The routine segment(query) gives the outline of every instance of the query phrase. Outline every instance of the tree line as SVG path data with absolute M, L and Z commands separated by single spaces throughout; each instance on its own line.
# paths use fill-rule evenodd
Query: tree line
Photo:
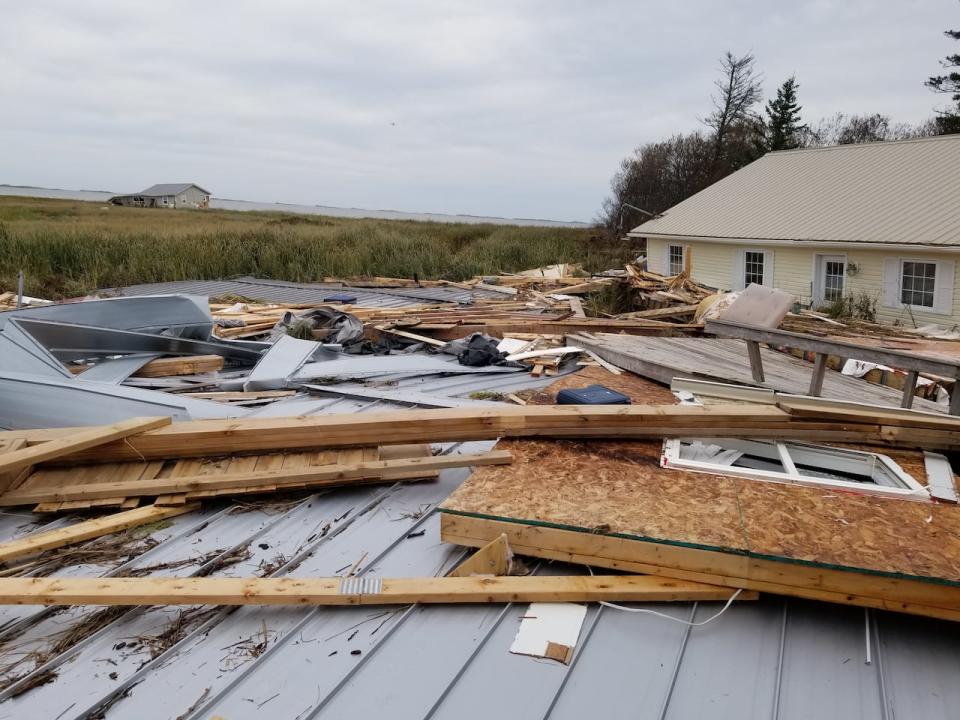
M 604 201 L 600 221 L 612 235 L 618 235 L 696 193 L 770 151 L 905 139 L 960 132 L 960 54 L 950 55 L 942 61 L 945 74 L 928 78 L 925 85 L 932 90 L 949 96 L 951 105 L 936 110 L 933 117 L 917 125 L 895 122 L 885 114 L 835 114 L 810 125 L 803 122 L 799 95 L 800 83 L 792 76 L 783 81 L 773 96 L 757 111 L 763 97 L 762 78 L 752 54 L 737 56 L 728 51 L 720 61 L 719 74 L 711 95 L 712 111 L 702 119 L 704 130 L 677 134 L 665 140 L 643 144 L 622 161 L 611 182 L 611 195 Z M 945 35 L 960 41 L 960 31 L 948 30 Z

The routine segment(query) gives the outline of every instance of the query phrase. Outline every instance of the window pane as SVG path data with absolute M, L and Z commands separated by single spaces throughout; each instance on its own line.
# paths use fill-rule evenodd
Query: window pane
M 763 285 L 764 265 L 764 253 L 756 251 L 746 251 L 744 255 L 745 268 L 744 269 L 744 285 L 748 286 L 753 283 Z
M 901 301 L 905 304 L 923 307 L 933 307 L 934 303 L 936 268 L 936 264 L 906 261 L 902 263 L 901 286 Z
M 672 245 L 669 248 L 669 260 L 668 275 L 678 275 L 684 270 L 683 248 L 682 246 Z

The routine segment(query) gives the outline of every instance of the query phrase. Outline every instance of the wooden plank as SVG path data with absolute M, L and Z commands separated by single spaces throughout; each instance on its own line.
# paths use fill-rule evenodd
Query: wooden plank
M 151 378 L 184 375 L 191 375 L 208 372 L 215 372 L 221 370 L 224 365 L 224 358 L 217 355 L 199 355 L 197 356 L 190 356 L 159 358 L 151 361 L 134 373 L 133 377 Z
M 501 534 L 480 549 L 447 575 L 451 577 L 492 576 L 504 576 L 509 574 L 512 558 L 512 554 L 505 534 Z
M 667 307 L 618 314 L 617 318 L 626 319 L 657 318 L 676 316 L 690 316 L 694 315 L 700 304 L 685 304 L 683 305 L 674 305 Z
M 437 347 L 442 347 L 447 343 L 436 339 L 416 334 L 382 325 L 375 326 L 378 331 L 398 336 L 418 342 L 423 343 Z
M 108 425 L 77 430 L 67 436 L 0 455 L 0 474 L 18 471 L 35 464 L 99 446 L 123 438 L 127 438 L 134 434 L 170 425 L 171 421 L 170 417 L 155 417 L 151 418 L 135 418 Z
M 912 406 L 919 375 L 918 371 L 914 370 L 909 370 L 903 389 L 903 397 L 901 403 L 901 408 L 910 409 Z
M 58 548 L 173 517 L 197 509 L 200 505 L 192 505 L 175 508 L 160 508 L 152 505 L 94 519 L 83 521 L 68 527 L 34 534 L 12 541 L 0 543 L 0 562 L 6 562 L 40 552 Z
M 816 354 L 808 395 L 815 397 L 821 396 L 825 372 L 827 368 L 827 363 L 828 355 L 821 353 Z
M 239 492 L 246 488 L 269 485 L 281 488 L 300 485 L 309 487 L 342 485 L 363 481 L 385 481 L 407 478 L 422 471 L 429 473 L 440 469 L 510 463 L 513 457 L 507 451 L 492 451 L 487 453 L 406 458 L 381 461 L 377 460 L 303 468 L 280 469 L 276 470 L 160 478 L 130 482 L 93 483 L 61 488 L 26 489 L 7 493 L 0 497 L 0 507 L 46 502 L 152 495 L 171 495 L 199 491 L 227 489 Z M 168 498 L 166 502 L 180 502 L 175 498 Z
M 655 542 L 648 542 L 564 529 L 450 514 L 441 510 L 441 540 L 455 544 L 479 547 L 501 534 L 506 534 L 513 552 L 528 556 L 686 580 L 829 602 L 888 610 L 944 619 L 960 621 L 960 588 L 930 583 L 812 567 L 806 565 L 768 561 L 739 554 L 728 554 Z
M 517 437 L 627 437 L 660 436 L 672 426 L 712 433 L 735 427 L 789 427 L 790 414 L 773 406 L 718 405 L 709 407 L 640 405 L 622 406 L 500 406 L 336 414 L 299 417 L 204 420 L 180 422 L 118 442 L 59 458 L 58 463 L 130 461 L 284 450 L 312 449 L 428 442 L 432 443 Z M 75 430 L 52 429 L 13 434 L 35 443 L 72 434 Z
M 752 376 L 755 382 L 761 384 L 765 382 L 762 358 L 760 351 L 759 343 L 752 341 L 747 341 L 747 348 L 751 371 Z
M 341 578 L 237 578 L 215 577 L 189 578 L 0 578 L 0 605 L 86 605 L 109 606 L 165 605 L 362 605 L 537 602 L 588 602 L 601 600 L 629 602 L 724 601 L 732 595 L 731 589 L 686 581 L 649 576 L 537 576 L 507 577 Z M 756 599 L 756 593 L 746 592 L 737 597 L 744 600 Z

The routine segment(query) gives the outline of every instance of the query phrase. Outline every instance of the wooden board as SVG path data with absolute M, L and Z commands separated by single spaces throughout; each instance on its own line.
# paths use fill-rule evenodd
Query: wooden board
M 142 432 L 170 425 L 171 421 L 169 417 L 156 417 L 152 418 L 134 418 L 109 425 L 75 430 L 66 436 L 17 450 L 0 454 L 0 474 L 18 471 L 41 462 L 58 458 L 101 445 Z
M 613 575 L 609 576 L 440 577 L 384 579 L 370 578 L 213 578 L 0 578 L 0 605 L 87 605 L 108 606 L 153 605 L 375 605 L 426 603 L 585 602 L 600 600 L 649 602 L 654 601 L 725 601 L 733 594 L 730 589 L 686 581 L 646 576 Z M 740 594 L 737 599 L 756 600 L 756 593 Z
M 342 485 L 364 482 L 379 482 L 422 477 L 424 471 L 429 474 L 440 469 L 509 463 L 512 457 L 505 450 L 486 453 L 378 460 L 366 459 L 361 454 L 355 461 L 311 467 L 295 466 L 245 472 L 219 473 L 207 466 L 205 471 L 183 470 L 184 464 L 178 465 L 179 473 L 166 477 L 132 481 L 76 483 L 69 487 L 53 486 L 47 488 L 23 487 L 0 496 L 0 506 L 12 506 L 46 502 L 58 502 L 139 496 L 185 495 L 183 499 L 166 497 L 161 504 L 181 503 L 197 494 L 217 489 L 233 493 L 269 490 Z
M 6 562 L 40 552 L 58 548 L 173 517 L 198 508 L 197 504 L 173 508 L 162 508 L 154 506 L 148 506 L 80 522 L 70 526 L 46 532 L 32 534 L 22 538 L 0 544 L 0 562 Z
M 93 462 L 194 457 L 243 452 L 416 443 L 430 443 L 532 436 L 600 435 L 623 436 L 657 432 L 670 426 L 701 427 L 706 432 L 739 423 L 752 427 L 763 426 L 787 429 L 791 416 L 775 407 L 714 406 L 710 407 L 593 406 L 517 407 L 507 405 L 464 408 L 353 413 L 296 417 L 185 421 L 87 452 L 79 452 L 57 459 L 62 463 Z M 78 428 L 12 432 L 11 437 L 25 437 L 30 444 L 74 435 Z

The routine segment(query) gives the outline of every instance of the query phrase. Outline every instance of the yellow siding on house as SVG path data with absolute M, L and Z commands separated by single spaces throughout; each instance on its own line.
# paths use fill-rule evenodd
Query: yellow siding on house
M 845 294 L 857 296 L 864 293 L 877 301 L 878 321 L 886 323 L 898 323 L 906 326 L 921 325 L 934 323 L 944 325 L 960 324 L 960 255 L 919 250 L 859 250 L 825 249 L 756 244 L 732 244 L 700 241 L 694 242 L 673 241 L 656 238 L 647 238 L 647 259 L 649 269 L 654 272 L 666 274 L 667 245 L 683 245 L 690 254 L 693 279 L 701 284 L 727 291 L 737 284 L 739 249 L 763 250 L 772 253 L 774 285 L 796 296 L 802 305 L 809 306 L 812 300 L 815 255 L 834 255 L 845 256 L 848 263 L 857 265 L 857 272 L 846 277 Z M 889 257 L 914 258 L 920 260 L 954 262 L 953 300 L 952 316 L 902 308 L 883 307 L 883 279 L 884 259 Z

